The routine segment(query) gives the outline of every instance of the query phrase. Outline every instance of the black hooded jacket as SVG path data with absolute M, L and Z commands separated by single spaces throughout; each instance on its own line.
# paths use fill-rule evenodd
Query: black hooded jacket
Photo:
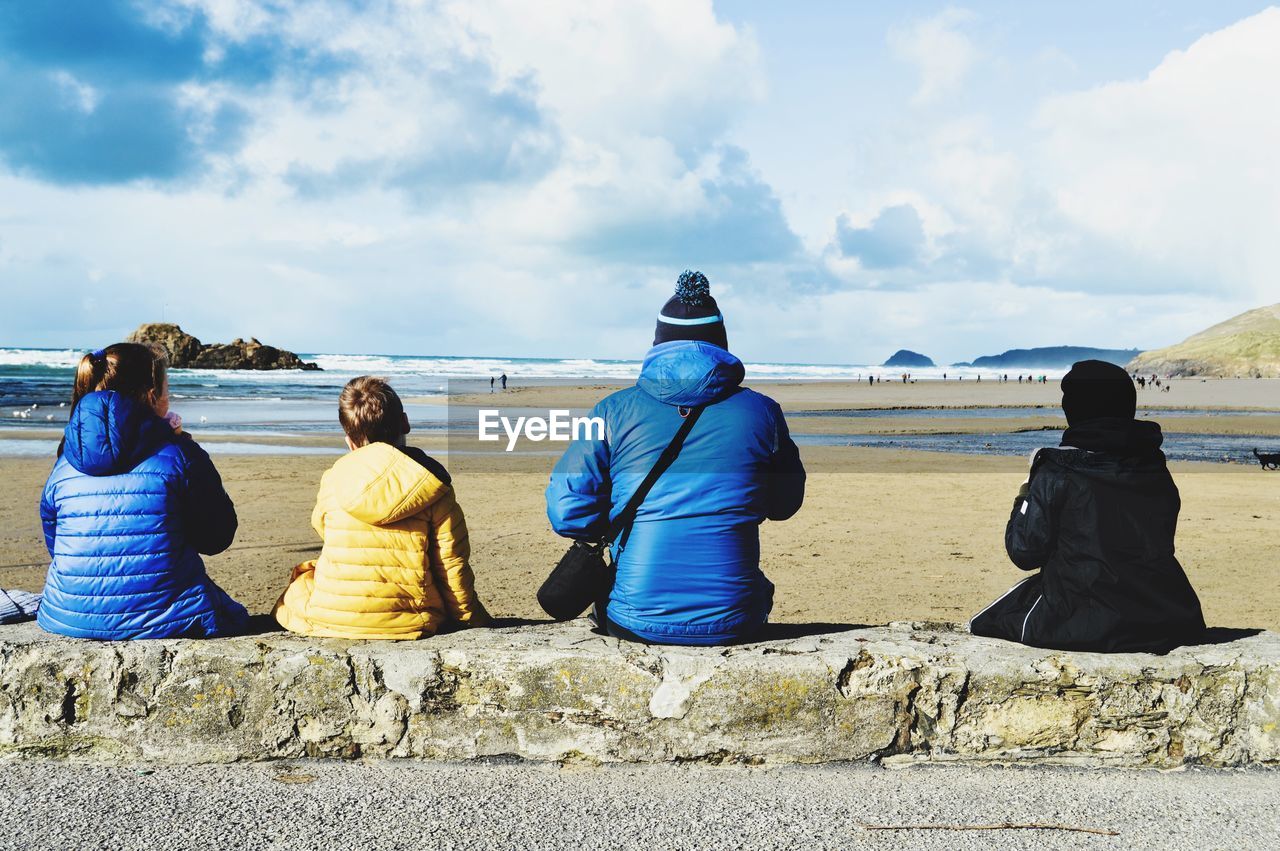
M 1175 555 L 1174 541 L 1181 500 L 1161 450 L 1162 436 L 1158 424 L 1131 419 L 1093 419 L 1067 429 L 1060 448 L 1043 448 L 1034 460 L 1026 496 L 1017 498 L 1005 532 L 1006 551 L 1019 569 L 1041 571 L 974 618 L 972 632 L 1054 649 L 1114 652 L 1137 651 L 1161 652 L 1199 640 L 1205 627 L 1199 601 Z

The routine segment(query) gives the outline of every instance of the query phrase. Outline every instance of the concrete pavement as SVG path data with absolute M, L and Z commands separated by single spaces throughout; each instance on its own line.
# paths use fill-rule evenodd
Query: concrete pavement
M 145 851 L 222 848 L 289 851 L 308 849 L 520 849 L 905 848 L 1042 848 L 1087 849 L 1280 847 L 1280 772 L 1272 770 L 1092 771 L 1078 769 L 920 766 L 894 771 L 865 764 L 755 768 L 688 765 L 590 767 L 518 762 L 452 764 L 385 760 L 362 762 L 311 761 L 193 766 L 108 766 L 30 759 L 0 762 L 0 849 L 112 849 Z M 882 833 L 858 825 L 974 825 L 1000 822 L 1049 823 L 1116 832 L 1116 836 L 1049 830 L 962 831 L 918 829 Z

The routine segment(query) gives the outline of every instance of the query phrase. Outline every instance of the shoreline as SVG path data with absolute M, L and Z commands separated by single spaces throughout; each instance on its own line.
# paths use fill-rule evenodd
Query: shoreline
M 1043 434 L 1045 443 L 1057 444 L 1066 423 L 1060 411 L 1060 390 L 1056 382 L 1045 385 L 970 381 L 940 381 L 871 385 L 848 381 L 805 379 L 763 379 L 746 385 L 775 399 L 787 415 L 789 429 L 800 439 L 838 449 L 877 438 L 941 444 L 945 454 L 1021 455 L 1030 435 Z M 1249 462 L 1251 448 L 1267 451 L 1280 437 L 1280 380 L 1252 379 L 1177 380 L 1170 392 L 1139 391 L 1139 418 L 1158 421 L 1167 435 L 1185 435 L 1185 451 L 1173 453 L 1189 461 L 1220 464 L 1225 460 Z M 303 453 L 340 454 L 344 448 L 332 403 L 321 399 L 286 401 L 237 399 L 215 402 L 175 401 L 175 411 L 190 411 L 187 430 L 219 457 Z M 479 409 L 496 408 L 511 416 L 542 415 L 553 409 L 585 414 L 600 399 L 634 382 L 555 380 L 505 391 L 404 398 L 414 427 L 410 440 L 432 453 L 490 456 L 492 445 L 475 441 Z M 0 457 L 32 457 L 62 436 L 60 422 L 15 422 L 7 417 L 0 426 Z M 557 454 L 564 448 L 556 444 L 531 444 L 522 439 L 515 454 Z M 957 447 L 947 436 L 984 438 L 982 447 Z M 925 452 L 930 448 L 898 444 L 892 451 Z M 203 413 L 209 414 L 209 424 L 193 422 Z M 28 441 L 46 441 L 40 451 Z

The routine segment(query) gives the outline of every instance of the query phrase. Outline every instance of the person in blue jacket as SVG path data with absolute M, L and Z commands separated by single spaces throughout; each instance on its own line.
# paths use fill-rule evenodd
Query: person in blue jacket
M 759 568 L 759 526 L 765 519 L 782 521 L 797 513 L 804 499 L 805 472 L 778 403 L 743 386 L 744 365 L 728 351 L 724 320 L 702 273 L 686 271 L 659 315 L 653 348 L 646 355 L 637 384 L 604 398 L 590 414 L 605 421 L 604 439 L 575 439 L 555 467 L 546 494 L 548 517 L 558 535 L 577 540 L 600 541 L 682 424 L 682 416 L 694 407 L 704 407 L 674 463 L 658 480 L 639 509 L 631 529 L 612 544 L 616 580 L 599 625 L 617 638 L 663 644 L 712 645 L 744 641 L 760 630 L 771 611 L 774 587 Z
M 230 547 L 238 526 L 234 507 L 208 454 L 181 430 L 180 419 L 169 414 L 166 357 L 146 345 L 119 343 L 85 356 L 78 366 L 69 423 L 41 499 L 40 512 L 51 561 L 37 621 L 48 632 L 81 638 L 115 640 L 178 637 L 212 637 L 238 633 L 247 627 L 247 612 L 208 577 L 200 554 L 214 555 Z

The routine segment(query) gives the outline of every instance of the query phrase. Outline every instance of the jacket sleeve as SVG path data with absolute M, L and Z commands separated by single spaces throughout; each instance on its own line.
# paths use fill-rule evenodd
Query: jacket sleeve
M 1064 480 L 1057 467 L 1044 464 L 1042 455 L 1034 463 L 1026 493 L 1016 499 L 1006 528 L 1005 541 L 1007 553 L 1014 564 L 1022 570 L 1030 571 L 1042 568 L 1056 549 L 1058 532 L 1058 519 Z
M 42 492 L 39 509 L 46 546 L 51 558 L 54 553 L 56 538 L 56 527 L 57 513 L 56 506 L 53 496 L 51 483 L 47 483 Z
M 316 503 L 311 516 L 311 525 L 323 542 L 325 535 L 325 522 L 326 512 L 325 505 L 323 480 L 320 491 L 317 495 Z
M 227 549 L 233 541 L 238 526 L 238 522 L 233 502 L 224 489 L 220 476 L 208 454 L 190 436 L 178 437 L 178 445 L 187 463 L 186 476 L 186 492 L 184 496 L 184 516 L 188 539 L 198 552 L 205 555 L 215 555 Z
M 610 453 L 607 432 L 604 439 L 576 439 L 572 441 L 553 470 L 545 494 L 548 519 L 557 535 L 577 540 L 598 540 L 607 535 L 612 507 L 611 479 L 609 472 Z M 598 404 L 589 414 L 607 420 Z
M 783 521 L 793 516 L 803 504 L 806 480 L 806 474 L 796 445 L 789 435 L 789 430 L 781 410 L 775 406 L 775 444 L 767 475 L 767 518 L 772 521 Z
M 483 626 L 489 624 L 490 616 L 476 594 L 474 586 L 474 574 L 469 564 L 470 544 L 466 521 L 452 487 L 446 485 L 443 493 L 428 506 L 429 519 L 434 539 L 429 556 L 433 578 L 452 620 L 466 626 Z

